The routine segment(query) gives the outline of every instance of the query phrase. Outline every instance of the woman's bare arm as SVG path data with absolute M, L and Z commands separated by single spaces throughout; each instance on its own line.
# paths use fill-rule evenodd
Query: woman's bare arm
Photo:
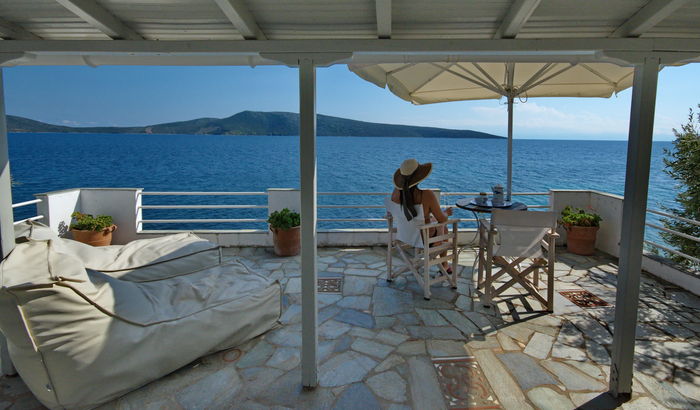
M 433 192 L 429 190 L 424 190 L 423 200 L 428 206 L 430 213 L 434 216 L 437 221 L 441 223 L 447 221 L 448 217 L 452 215 L 452 209 L 450 208 L 446 209 L 446 213 L 441 210 L 439 202 L 436 196 Z

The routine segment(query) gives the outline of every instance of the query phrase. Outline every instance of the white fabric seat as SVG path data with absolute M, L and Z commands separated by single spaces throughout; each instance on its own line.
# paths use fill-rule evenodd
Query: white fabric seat
M 490 222 L 482 219 L 479 223 L 479 246 L 477 288 L 483 290 L 486 304 L 490 306 L 495 298 L 516 284 L 521 286 L 529 295 L 534 297 L 549 312 L 553 311 L 554 274 L 556 227 L 556 214 L 552 212 L 514 211 L 494 209 Z M 539 275 L 541 270 L 547 270 L 547 293 L 544 297 L 539 290 Z M 510 276 L 510 280 L 496 288 L 494 286 L 497 280 L 506 274 Z M 498 272 L 493 273 L 493 266 L 499 268 Z
M 387 255 L 387 281 L 391 282 L 402 273 L 412 272 L 423 290 L 425 299 L 430 299 L 431 295 L 430 286 L 447 280 L 453 288 L 457 288 L 456 277 L 457 279 L 458 257 L 457 245 L 458 235 L 458 220 L 450 219 L 442 223 L 435 223 L 425 224 L 422 205 L 416 205 L 417 214 L 410 222 L 406 218 L 400 205 L 394 202 L 390 198 L 386 198 L 384 202 L 387 212 L 388 232 Z M 431 238 L 429 234 L 430 229 L 439 229 L 452 224 L 452 232 Z M 395 271 L 393 267 L 393 251 L 398 253 L 404 265 Z M 452 274 L 448 273 L 441 264 L 448 261 L 452 262 Z M 431 266 L 438 266 L 438 271 L 436 277 L 432 279 L 430 272 Z M 439 256 L 443 251 L 448 254 L 443 257 Z
M 127 245 L 95 248 L 64 239 L 34 240 L 19 244 L 0 265 L 2 285 L 0 292 L 0 327 L 7 339 L 11 358 L 20 375 L 37 398 L 49 408 L 91 408 L 128 392 L 175 370 L 206 354 L 238 345 L 265 332 L 276 325 L 281 309 L 279 284 L 251 271 L 239 259 L 221 263 L 218 247 L 191 234 L 179 234 L 166 237 L 133 242 Z

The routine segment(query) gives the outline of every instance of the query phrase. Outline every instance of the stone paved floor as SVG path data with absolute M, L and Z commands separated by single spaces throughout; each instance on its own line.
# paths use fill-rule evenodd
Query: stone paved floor
M 319 387 L 309 392 L 300 389 L 300 283 L 298 258 L 276 258 L 265 248 L 228 249 L 229 256 L 243 256 L 258 271 L 279 280 L 284 288 L 282 326 L 239 347 L 208 356 L 102 407 L 106 409 L 304 408 L 371 409 L 436 409 L 449 407 L 494 408 L 610 408 L 618 406 L 605 392 L 610 369 L 609 349 L 612 339 L 617 261 L 605 256 L 583 257 L 560 252 L 556 260 L 556 290 L 587 289 L 611 305 L 606 307 L 580 308 L 556 292 L 555 313 L 550 315 L 535 311 L 540 308 L 536 301 L 519 297 L 516 290 L 492 309 L 484 308 L 477 293 L 473 291 L 473 250 L 467 249 L 460 256 L 462 271 L 458 289 L 434 286 L 432 299 L 426 302 L 413 277 L 405 276 L 388 285 L 382 278 L 385 267 L 385 248 L 319 249 L 319 277 L 343 277 L 342 293 L 319 294 Z M 700 298 L 678 288 L 643 275 L 635 366 L 634 392 L 629 402 L 621 404 L 621 408 L 698 408 L 700 404 Z M 35 408 L 40 406 L 18 377 L 0 379 L 0 408 Z

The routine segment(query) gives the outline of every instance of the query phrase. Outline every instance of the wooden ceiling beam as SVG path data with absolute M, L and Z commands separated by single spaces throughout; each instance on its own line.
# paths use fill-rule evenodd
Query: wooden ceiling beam
M 612 33 L 611 37 L 638 37 L 646 32 L 684 5 L 689 0 L 653 0 L 648 3 Z
M 73 13 L 108 36 L 113 39 L 134 40 L 141 40 L 144 38 L 96 2 L 92 0 L 55 0 L 60 4 Z
M 0 17 L 0 35 L 3 39 L 22 40 L 39 40 L 42 38 L 25 29 L 19 25 L 15 23 L 6 20 Z
M 511 39 L 515 38 L 535 10 L 540 5 L 541 0 L 515 0 L 514 2 L 506 14 L 494 37 L 494 38 L 498 39 L 500 38 Z
M 377 32 L 378 38 L 383 39 L 387 39 L 391 38 L 392 32 L 392 0 L 375 0 L 376 8 Z
M 267 38 L 256 22 L 254 17 L 243 0 L 214 0 L 225 15 L 246 40 L 266 40 Z

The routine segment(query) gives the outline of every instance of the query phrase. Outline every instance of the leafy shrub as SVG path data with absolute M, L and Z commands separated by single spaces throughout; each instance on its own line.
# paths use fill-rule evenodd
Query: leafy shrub
M 269 217 L 267 222 L 271 225 L 272 228 L 283 230 L 286 230 L 300 225 L 300 217 L 299 213 L 292 211 L 287 208 L 285 208 L 280 211 L 274 211 Z
M 680 131 L 673 129 L 675 137 L 673 150 L 665 149 L 664 163 L 666 167 L 665 172 L 676 181 L 679 192 L 676 196 L 676 202 L 679 206 L 663 206 L 665 210 L 679 217 L 694 220 L 700 220 L 700 127 L 700 114 L 696 115 L 691 108 L 688 118 L 688 122 L 682 126 Z M 696 257 L 700 256 L 700 242 L 667 232 L 661 232 L 660 234 L 664 241 L 680 252 Z M 700 236 L 700 226 L 682 220 L 667 218 L 663 218 L 662 221 L 666 228 L 690 236 Z M 689 268 L 699 269 L 700 265 L 676 254 L 666 253 L 668 257 Z
M 71 229 L 91 231 L 101 231 L 112 226 L 113 224 L 113 217 L 106 215 L 99 215 L 95 216 L 78 212 L 74 212 L 71 216 L 76 220 L 70 226 Z
M 598 214 L 592 213 L 587 213 L 584 209 L 571 207 L 572 206 L 566 206 L 562 212 L 561 222 L 565 226 L 597 227 L 602 219 Z

